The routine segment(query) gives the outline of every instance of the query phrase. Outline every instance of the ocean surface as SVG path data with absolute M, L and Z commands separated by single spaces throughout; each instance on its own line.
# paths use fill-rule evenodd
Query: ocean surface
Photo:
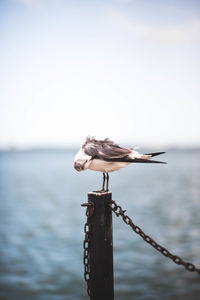
M 84 237 L 83 227 L 86 220 L 85 209 L 80 204 L 87 201 L 87 192 L 101 188 L 102 177 L 100 173 L 90 171 L 78 173 L 73 168 L 73 160 L 76 150 L 32 150 L 27 151 L 16 151 L 0 152 L 0 300 L 88 300 L 83 274 L 83 250 L 82 246 Z M 134 222 L 159 243 L 175 254 L 180 256 L 185 260 L 193 263 L 200 268 L 200 150 L 170 150 L 161 158 L 169 163 L 166 165 L 140 164 L 131 165 L 119 172 L 112 173 L 110 177 L 110 189 L 113 194 L 113 199 L 125 209 Z M 115 288 L 115 300 L 195 300 L 200 299 L 200 276 L 196 273 L 191 273 L 162 255 L 145 242 L 118 218 L 113 214 L 114 254 Z

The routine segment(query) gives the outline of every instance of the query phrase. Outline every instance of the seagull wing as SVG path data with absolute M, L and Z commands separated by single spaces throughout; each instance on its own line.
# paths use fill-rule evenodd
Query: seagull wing
M 105 140 L 99 141 L 92 139 L 94 140 L 90 140 L 83 145 L 83 150 L 84 148 L 85 153 L 91 156 L 94 158 L 105 160 L 110 160 L 114 159 L 127 157 L 133 151 L 130 149 L 121 147 L 118 145 L 107 139 Z
M 164 163 L 165 165 L 165 162 L 152 160 L 150 158 L 153 156 L 159 155 L 165 153 L 163 152 L 159 152 L 146 154 L 144 155 L 139 153 L 132 148 L 125 148 L 121 147 L 108 139 L 102 140 L 98 140 L 87 138 L 85 143 L 82 147 L 84 152 L 88 155 L 91 156 L 91 159 L 99 159 L 111 162 L 118 162 L 139 163 Z M 147 156 L 151 156 L 149 158 L 145 157 Z

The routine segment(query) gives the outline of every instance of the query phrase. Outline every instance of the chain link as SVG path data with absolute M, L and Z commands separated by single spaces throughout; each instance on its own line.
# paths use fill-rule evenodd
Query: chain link
M 194 266 L 192 263 L 186 262 L 181 258 L 178 256 L 174 255 L 167 250 L 167 249 L 163 247 L 153 240 L 150 236 L 146 235 L 140 227 L 135 225 L 130 217 L 125 214 L 126 211 L 121 209 L 123 208 L 117 204 L 113 199 L 112 202 L 111 206 L 112 210 L 117 216 L 117 217 L 121 216 L 121 217 L 126 224 L 130 226 L 133 230 L 135 232 L 139 235 L 148 243 L 158 251 L 164 255 L 165 256 L 169 258 L 175 263 L 178 265 L 183 265 L 188 271 L 193 272 L 197 272 L 199 276 L 200 274 L 200 269 Z
M 87 292 L 89 297 L 90 295 L 90 254 L 89 247 L 90 239 L 89 241 L 90 233 L 90 217 L 92 216 L 94 209 L 94 205 L 91 201 L 90 203 L 85 203 L 81 204 L 82 207 L 86 206 L 87 207 L 86 212 L 87 219 L 85 224 L 84 227 L 85 238 L 83 244 L 84 253 L 83 257 L 84 271 L 84 278 L 87 284 Z

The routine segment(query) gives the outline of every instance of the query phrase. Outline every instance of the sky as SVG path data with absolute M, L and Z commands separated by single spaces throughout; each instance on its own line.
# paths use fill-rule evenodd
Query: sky
M 83 0 L 0 0 L 0 144 L 0 148 L 9 147 L 54 147 L 77 146 L 83 143 L 86 136 L 91 135 L 97 138 L 109 138 L 123 145 L 141 146 L 200 147 L 200 1 L 170 0 Z

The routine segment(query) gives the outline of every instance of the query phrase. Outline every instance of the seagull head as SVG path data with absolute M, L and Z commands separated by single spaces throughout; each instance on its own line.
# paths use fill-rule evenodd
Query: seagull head
M 78 172 L 88 169 L 89 166 L 91 162 L 91 156 L 85 154 L 82 150 L 82 148 L 77 154 L 75 157 L 74 162 L 74 167 Z
M 88 169 L 88 167 L 90 163 L 91 162 L 86 159 L 84 160 L 79 160 L 81 159 L 74 161 L 74 167 L 78 172 Z

